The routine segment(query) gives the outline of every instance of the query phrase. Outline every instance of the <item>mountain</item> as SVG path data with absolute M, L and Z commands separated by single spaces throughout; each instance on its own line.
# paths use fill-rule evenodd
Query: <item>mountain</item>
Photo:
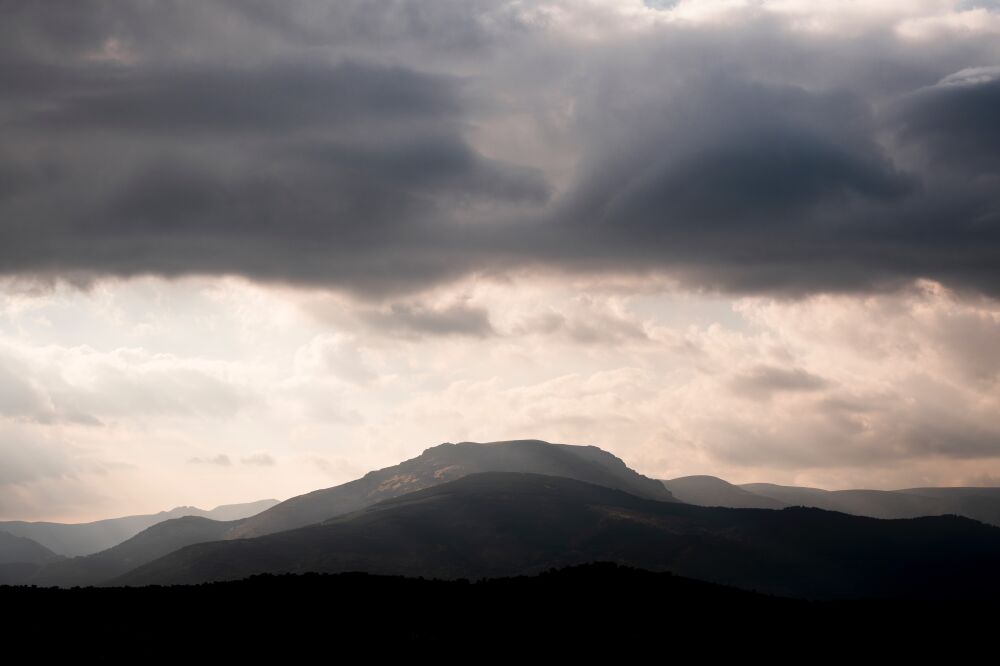
M 58 560 L 60 556 L 35 541 L 28 538 L 16 536 L 4 531 L 0 531 L 0 564 L 15 563 L 23 563 L 42 564 L 53 561 Z
M 187 506 L 154 514 L 130 516 L 85 523 L 67 524 L 63 523 L 14 521 L 0 522 L 0 530 L 14 535 L 32 539 L 58 554 L 69 556 L 87 555 L 105 550 L 130 538 L 146 528 L 169 519 L 192 515 L 215 520 L 234 520 L 251 516 L 278 504 L 278 500 L 270 499 L 242 504 L 223 505 L 209 511 Z
M 879 490 L 848 490 L 830 491 L 814 488 L 756 483 L 742 485 L 738 487 L 755 495 L 772 499 L 788 505 L 808 506 L 858 515 L 880 518 L 907 518 L 938 515 L 958 515 L 1000 526 L 1000 488 L 919 488 L 889 491 Z
M 370 573 L 449 578 L 477 578 L 536 573 L 550 568 L 596 561 L 608 561 L 786 596 L 817 598 L 981 598 L 1000 593 L 1000 529 L 955 516 L 886 521 L 806 508 L 775 510 L 711 508 L 639 498 L 619 490 L 571 479 L 524 473 L 482 473 L 417 491 L 320 524 L 255 538 L 203 543 L 183 548 L 115 579 L 114 585 L 170 584 L 239 579 L 256 573 L 365 571 Z
M 45 586 L 61 586 L 65 587 L 95 585 L 123 574 L 134 568 L 168 554 L 187 545 L 222 539 L 226 533 L 241 521 L 217 521 L 197 516 L 186 516 L 157 523 L 124 542 L 104 551 L 90 555 L 58 560 L 45 565 L 17 582 Z
M 713 476 L 697 475 L 661 481 L 664 485 L 679 501 L 700 506 L 714 506 L 734 508 L 761 508 L 776 509 L 788 506 L 781 501 L 755 494 L 745 489 Z
M 255 516 L 232 531 L 229 538 L 254 537 L 313 524 L 369 506 L 380 501 L 438 485 L 472 474 L 484 472 L 521 472 L 566 477 L 625 491 L 637 496 L 672 502 L 673 496 L 660 482 L 641 475 L 627 467 L 622 460 L 597 447 L 553 444 L 537 440 L 516 440 L 490 443 L 446 443 L 425 450 L 421 455 L 394 466 L 371 472 L 360 479 L 334 487 L 291 498 Z
M 28 538 L 12 535 L 6 532 L 0 531 L 0 585 L 15 584 L 31 576 L 45 564 L 59 560 L 60 556 L 38 543 Z
M 1000 526 L 1000 488 L 990 487 L 941 487 L 937 488 L 916 488 L 893 491 L 897 493 L 939 499 L 947 504 L 947 510 L 941 513 L 952 513 L 972 518 L 994 525 Z

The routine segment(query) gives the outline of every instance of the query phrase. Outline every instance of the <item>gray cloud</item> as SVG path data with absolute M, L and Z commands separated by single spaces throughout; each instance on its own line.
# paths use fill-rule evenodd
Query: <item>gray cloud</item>
M 515 2 L 294 3 L 279 11 L 264 3 L 206 2 L 190 7 L 107 2 L 7 3 L 2 38 L 0 130 L 0 273 L 83 279 L 101 275 L 243 274 L 254 279 L 329 286 L 377 297 L 410 293 L 475 272 L 493 273 L 528 267 L 571 272 L 666 272 L 697 288 L 780 294 L 898 288 L 920 277 L 1000 296 L 1000 213 L 997 55 L 987 35 L 925 44 L 899 40 L 878 27 L 850 42 L 797 32 L 778 17 L 750 12 L 747 20 L 709 27 L 663 25 L 593 46 L 553 29 Z M 511 123 L 536 124 L 534 156 L 572 146 L 581 156 L 573 174 L 551 174 L 511 158 L 501 129 Z M 467 312 L 423 312 L 400 306 L 372 320 L 412 331 L 489 334 L 488 321 Z M 523 119 L 516 100 L 537 99 L 551 113 Z M 475 140 L 484 127 L 505 157 L 489 157 Z
M 211 458 L 193 457 L 186 461 L 190 464 L 203 465 L 208 465 L 224 467 L 230 467 L 232 463 L 231 459 L 226 454 L 219 454 Z
M 243 464 L 257 466 L 263 466 L 267 467 L 276 465 L 276 461 L 273 457 L 266 453 L 257 453 L 240 459 Z
M 774 393 L 789 392 L 813 392 L 823 390 L 829 386 L 829 382 L 821 377 L 808 372 L 800 368 L 783 368 L 772 366 L 759 366 L 734 378 L 730 384 L 731 389 L 737 394 L 747 398 L 758 400 L 768 400 Z M 836 406 L 831 403 L 831 407 Z
M 583 314 L 567 316 L 559 312 L 551 311 L 532 316 L 519 323 L 512 332 L 518 335 L 527 334 L 562 335 L 571 341 L 580 344 L 609 345 L 620 344 L 624 342 L 649 339 L 647 335 L 639 323 L 607 313 L 595 310 Z
M 445 335 L 454 335 L 478 337 L 488 337 L 496 334 L 489 318 L 489 312 L 484 308 L 469 305 L 465 303 L 457 303 L 442 307 L 433 307 L 420 304 L 396 303 L 383 310 L 373 311 L 364 316 L 366 323 L 373 327 L 382 331 L 406 336 Z

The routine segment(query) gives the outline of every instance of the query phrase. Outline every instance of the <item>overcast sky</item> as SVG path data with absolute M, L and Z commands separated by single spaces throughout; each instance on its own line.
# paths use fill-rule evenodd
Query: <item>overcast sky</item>
M 601 446 L 653 478 L 712 473 L 735 482 L 769 481 L 833 488 L 1000 484 L 1000 3 L 987 1 L 615 0 L 514 2 L 499 0 L 194 1 L 0 0 L 0 479 L 0 519 L 75 520 L 292 495 L 341 483 L 445 441 L 533 438 Z

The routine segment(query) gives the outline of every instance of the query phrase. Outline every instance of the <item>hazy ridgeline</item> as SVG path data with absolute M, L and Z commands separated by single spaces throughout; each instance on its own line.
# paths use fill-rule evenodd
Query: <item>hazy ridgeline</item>
M 0 522 L 0 531 L 16 536 L 33 540 L 58 554 L 70 557 L 94 554 L 120 544 L 152 526 L 168 520 L 189 516 L 196 516 L 217 521 L 231 521 L 255 515 L 278 503 L 278 500 L 268 499 L 248 503 L 223 505 L 207 511 L 191 506 L 178 507 L 155 514 L 127 516 L 83 523 L 69 523 L 10 521 Z

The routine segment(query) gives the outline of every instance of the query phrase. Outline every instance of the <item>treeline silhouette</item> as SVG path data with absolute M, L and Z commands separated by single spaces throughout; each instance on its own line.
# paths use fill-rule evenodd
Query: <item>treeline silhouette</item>
M 447 581 L 356 573 L 284 575 L 259 575 L 239 581 L 186 586 L 89 588 L 0 587 L 6 648 L 25 646 L 36 656 L 63 654 L 100 660 L 115 658 L 303 658 L 319 655 L 322 661 L 347 659 L 361 651 L 365 659 L 467 659 L 551 655 L 677 658 L 694 653 L 706 658 L 764 653 L 798 659 L 884 657 L 945 651 L 953 660 L 987 645 L 993 634 L 998 603 L 879 601 L 821 602 L 788 599 L 609 563 L 595 563 L 548 571 L 539 575 L 496 579 Z

